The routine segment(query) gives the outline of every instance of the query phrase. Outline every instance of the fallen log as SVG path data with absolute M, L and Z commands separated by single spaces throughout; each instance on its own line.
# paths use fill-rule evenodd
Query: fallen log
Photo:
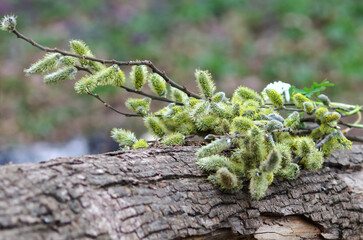
M 363 173 L 362 169 L 363 157 L 363 146 L 354 146 L 350 152 L 336 153 L 327 160 L 324 168 L 315 172 L 302 172 L 299 178 L 293 181 L 275 181 L 269 188 L 265 197 L 259 201 L 251 201 L 247 187 L 236 194 L 224 194 L 214 188 L 197 166 L 194 154 L 197 148 L 192 146 L 150 148 L 68 158 L 60 158 L 36 164 L 7 165 L 0 167 L 0 239 L 350 239 L 363 239 Z

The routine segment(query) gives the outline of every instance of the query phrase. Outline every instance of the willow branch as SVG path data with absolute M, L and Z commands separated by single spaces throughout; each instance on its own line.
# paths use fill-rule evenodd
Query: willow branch
M 318 149 L 324 145 L 326 143 L 332 138 L 335 136 L 333 135 L 335 134 L 331 133 L 328 135 L 322 140 L 317 144 L 316 144 L 315 148 Z
M 127 87 L 126 86 L 122 86 L 120 87 L 124 89 L 128 92 L 130 92 L 145 96 L 150 98 L 154 100 L 161 101 L 165 102 L 174 103 L 177 105 L 184 105 L 183 103 L 176 101 L 171 100 L 166 98 L 160 97 L 146 93 L 142 91 L 138 91 Z M 92 74 L 92 71 L 90 69 L 78 66 L 74 66 L 79 70 L 85 71 L 87 72 L 91 74 Z
M 288 127 L 283 127 L 285 128 L 277 129 L 270 131 L 270 133 L 284 132 L 288 132 L 293 135 L 302 135 L 311 133 L 311 130 L 309 129 L 302 129 L 294 131 L 294 130 Z
M 247 136 L 245 135 L 238 134 L 228 135 L 219 135 L 213 134 L 209 134 L 203 139 L 207 140 L 211 140 L 218 139 L 227 138 L 231 139 L 236 138 L 244 138 Z
M 128 92 L 130 92 L 145 96 L 150 98 L 154 100 L 161 101 L 165 102 L 174 103 L 177 105 L 184 105 L 183 103 L 176 101 L 171 100 L 167 98 L 155 96 L 156 95 L 151 95 L 142 91 L 138 91 L 127 87 L 126 86 L 122 86 L 120 87 L 124 89 Z
M 304 117 L 306 118 L 302 118 L 301 117 L 300 122 L 315 122 L 315 117 Z
M 328 109 L 337 110 L 342 110 L 347 112 L 353 110 L 357 107 L 356 105 L 346 104 L 334 102 L 332 102 L 331 101 L 330 106 L 324 106 L 328 108 Z M 284 106 L 294 106 L 296 105 L 292 102 L 286 102 L 285 101 Z M 363 106 L 358 106 L 358 111 L 362 111 L 363 110 Z M 314 102 L 318 105 L 321 106 L 324 105 L 320 102 Z M 265 105 L 274 105 L 270 102 L 266 102 Z
M 92 93 L 92 92 L 89 91 L 86 93 L 94 97 L 104 104 L 104 106 L 108 108 L 121 115 L 128 117 L 142 117 L 145 115 L 139 114 L 135 114 L 125 113 L 118 110 L 113 107 L 105 101 L 97 94 Z
M 190 91 L 184 86 L 180 85 L 173 81 L 167 76 L 165 72 L 158 69 L 150 60 L 132 61 L 117 61 L 113 59 L 111 60 L 106 60 L 98 58 L 86 56 L 83 56 L 68 52 L 60 50 L 56 48 L 51 48 L 43 46 L 37 43 L 31 39 L 18 32 L 15 28 L 12 32 L 19 38 L 24 40 L 34 46 L 41 50 L 46 52 L 50 52 L 59 53 L 64 56 L 69 56 L 81 59 L 84 59 L 105 64 L 115 64 L 119 66 L 123 66 L 128 65 L 128 66 L 135 65 L 145 65 L 149 67 L 153 72 L 158 74 L 168 83 L 172 86 L 186 93 L 189 97 L 193 97 L 201 100 L 200 96 Z

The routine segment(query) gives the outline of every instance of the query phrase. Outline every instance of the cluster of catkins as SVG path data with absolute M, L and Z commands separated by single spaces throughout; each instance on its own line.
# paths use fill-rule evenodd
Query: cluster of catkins
M 130 85 L 138 92 L 147 84 L 156 96 L 170 99 L 175 102 L 153 113 L 149 111 L 151 98 L 129 98 L 125 103 L 126 107 L 142 117 L 146 126 L 159 142 L 166 145 L 180 145 L 184 143 L 186 136 L 195 135 L 214 140 L 202 147 L 196 153 L 197 163 L 202 170 L 211 174 L 208 179 L 221 190 L 232 193 L 242 189 L 243 183 L 248 184 L 252 198 L 257 200 L 262 198 L 275 177 L 283 179 L 294 179 L 300 174 L 300 169 L 315 170 L 321 168 L 324 161 L 324 157 L 328 156 L 337 148 L 349 149 L 351 144 L 337 128 L 337 123 L 340 117 L 339 113 L 329 111 L 329 99 L 324 95 L 320 95 L 320 101 L 312 101 L 300 93 L 293 94 L 292 101 L 298 111 L 290 112 L 285 119 L 277 110 L 285 110 L 283 97 L 275 90 L 271 89 L 265 90 L 262 95 L 251 89 L 241 86 L 236 89 L 231 98 L 226 97 L 225 92 L 215 92 L 216 88 L 209 71 L 195 70 L 196 81 L 200 94 L 200 99 L 189 96 L 180 90 L 168 85 L 162 77 L 155 73 L 149 73 L 147 66 L 134 65 L 129 75 Z M 82 94 L 92 93 L 98 86 L 109 85 L 120 87 L 124 85 L 126 81 L 125 75 L 118 65 L 106 66 L 98 62 L 66 56 L 56 53 L 50 53 L 24 71 L 29 74 L 38 73 L 46 74 L 43 80 L 47 83 L 53 83 L 69 79 L 74 79 L 79 67 L 87 69 L 89 73 L 75 83 L 76 92 Z M 149 146 L 144 139 L 137 139 L 133 133 L 125 129 L 114 128 L 111 132 L 111 137 L 117 141 L 123 148 L 136 148 Z M 318 127 L 302 136 L 294 132 L 305 126 L 299 121 L 304 113 L 315 116 Z M 84 56 L 93 57 L 92 52 L 83 41 L 73 39 L 70 43 L 70 49 L 72 53 Z M 317 144 L 325 139 L 326 142 L 317 148 Z M 327 140 L 326 136 L 332 136 Z

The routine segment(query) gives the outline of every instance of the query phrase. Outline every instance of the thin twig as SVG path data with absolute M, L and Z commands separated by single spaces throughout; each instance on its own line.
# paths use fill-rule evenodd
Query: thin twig
M 283 127 L 285 128 L 277 129 L 270 131 L 271 133 L 284 132 L 288 132 L 293 135 L 302 135 L 311 133 L 311 130 L 309 129 L 302 129 L 294 131 L 294 130 L 288 127 Z
M 247 136 L 245 135 L 238 134 L 228 135 L 221 135 L 209 134 L 203 139 L 207 140 L 211 140 L 218 139 L 227 138 L 231 139 L 236 138 L 244 138 Z
M 128 117 L 142 117 L 145 115 L 139 114 L 135 114 L 125 113 L 118 110 L 113 107 L 105 101 L 97 94 L 92 93 L 92 92 L 89 91 L 86 93 L 94 97 L 104 104 L 104 106 L 108 108 L 121 115 Z
M 129 88 L 125 86 L 121 86 L 121 88 L 125 89 L 126 91 L 134 93 L 148 97 L 154 100 L 161 101 L 165 102 L 174 103 L 177 105 L 185 105 L 181 102 L 175 101 L 162 97 L 158 97 L 158 96 L 151 95 L 142 91 L 139 91 Z
M 330 134 L 326 136 L 326 137 L 317 144 L 316 144 L 315 148 L 319 149 L 321 147 L 326 143 L 332 138 L 335 136 L 333 135 L 335 134 L 331 133 Z
M 323 106 L 329 109 L 335 110 L 340 109 L 338 110 L 349 111 L 356 107 L 357 106 L 346 104 L 343 105 L 347 108 L 342 107 L 344 106 L 339 106 L 337 105 L 341 105 L 341 103 L 332 102 L 331 101 L 330 106 L 327 106 L 319 104 L 316 102 L 318 106 Z M 286 102 L 285 101 L 284 106 L 294 106 L 296 105 L 292 102 Z M 270 102 L 266 102 L 265 105 L 274 105 Z M 363 110 L 363 106 L 360 106 L 360 110 Z M 337 106 L 333 106 L 334 105 L 335 105 Z
M 76 65 L 75 68 L 79 71 L 84 71 L 89 73 L 92 74 L 92 71 L 90 69 Z
M 182 102 L 174 101 L 166 98 L 160 97 L 146 93 L 142 91 L 138 91 L 127 87 L 126 86 L 122 86 L 120 87 L 126 90 L 126 91 L 131 92 L 148 97 L 154 100 L 161 101 L 165 102 L 174 103 L 177 105 L 185 105 Z M 74 66 L 79 70 L 85 71 L 91 74 L 92 74 L 92 71 L 90 69 L 78 66 Z
M 81 59 L 92 60 L 90 61 L 99 62 L 105 64 L 116 64 L 120 66 L 122 66 L 129 65 L 127 66 L 136 65 L 145 65 L 149 67 L 153 72 L 158 74 L 168 83 L 172 86 L 182 91 L 188 95 L 189 97 L 193 97 L 198 99 L 202 98 L 198 95 L 190 91 L 184 86 L 180 85 L 173 81 L 167 76 L 165 72 L 158 69 L 150 60 L 132 61 L 117 61 L 113 59 L 111 60 L 106 60 L 93 57 L 79 55 L 64 51 L 60 50 L 56 48 L 51 48 L 43 46 L 37 43 L 31 39 L 25 36 L 19 32 L 15 29 L 12 31 L 17 37 L 22 39 L 45 52 L 53 52 L 62 54 L 64 56 L 69 56 Z
M 304 117 L 306 118 L 302 118 L 301 117 L 300 122 L 315 122 L 315 117 Z

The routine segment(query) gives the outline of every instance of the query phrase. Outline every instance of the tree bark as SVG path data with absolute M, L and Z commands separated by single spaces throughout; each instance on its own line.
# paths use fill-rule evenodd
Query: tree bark
M 195 145 L 194 146 L 170 147 L 149 148 L 130 151 L 121 151 L 104 154 L 83 156 L 72 158 L 59 158 L 46 162 L 35 164 L 9 165 L 0 167 L 0 239 L 238 239 L 363 239 L 363 173 L 362 169 L 363 155 L 363 146 L 354 146 L 350 152 L 336 153 L 326 161 L 326 167 L 316 172 L 302 172 L 299 178 L 293 181 L 274 181 L 263 200 L 255 201 L 250 199 L 247 187 L 236 194 L 224 194 L 214 188 L 195 164 Z

